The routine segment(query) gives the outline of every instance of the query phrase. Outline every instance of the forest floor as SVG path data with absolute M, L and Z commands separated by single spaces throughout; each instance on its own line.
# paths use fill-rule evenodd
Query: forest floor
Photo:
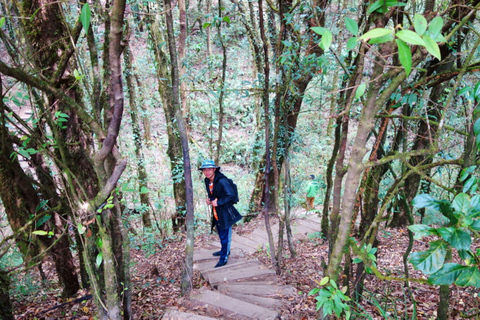
M 183 236 L 165 239 L 151 250 L 149 255 L 144 251 L 132 248 L 131 255 L 132 263 L 133 305 L 134 319 L 160 319 L 167 308 L 172 307 L 185 312 L 180 293 L 180 283 L 184 254 L 185 241 Z M 410 296 L 401 281 L 382 281 L 371 275 L 365 277 L 365 288 L 362 301 L 353 305 L 357 319 L 435 319 L 437 306 L 439 302 L 438 287 L 410 282 L 411 290 Z M 328 243 L 317 236 L 313 235 L 306 240 L 296 242 L 297 257 L 291 258 L 287 247 L 284 248 L 284 257 L 281 278 L 284 283 L 297 289 L 298 296 L 285 298 L 281 319 L 315 319 L 316 313 L 315 297 L 307 295 L 315 287 L 322 277 L 322 262 L 327 260 Z M 28 277 L 30 286 L 41 287 L 41 291 L 29 290 L 37 294 L 29 294 L 27 290 L 12 297 L 14 307 L 15 319 L 93 319 L 95 308 L 92 299 L 71 302 L 63 301 L 59 296 L 60 290 L 55 284 L 54 277 L 55 271 L 50 261 L 44 265 L 44 271 L 50 280 L 42 285 L 38 271 L 31 271 Z M 404 270 L 402 256 L 408 245 L 407 229 L 386 229 L 378 235 L 379 242 L 377 266 L 385 276 L 402 278 Z M 478 295 L 479 290 L 474 288 L 461 288 L 452 286 L 450 312 L 450 319 L 479 318 L 480 302 Z M 240 234 L 252 232 L 259 224 L 263 224 L 263 219 L 259 218 L 248 224 L 235 227 L 235 231 Z M 196 238 L 196 247 L 207 246 L 218 238 L 213 234 L 202 234 Z M 252 254 L 266 265 L 270 265 L 270 259 L 265 249 Z M 208 285 L 195 271 L 193 285 L 195 290 Z M 414 251 L 426 248 L 428 241 L 415 241 Z M 410 268 L 410 277 L 415 278 L 423 278 L 420 273 Z M 90 295 L 85 291 L 80 291 L 75 298 L 80 298 Z M 200 307 L 195 313 L 202 314 Z

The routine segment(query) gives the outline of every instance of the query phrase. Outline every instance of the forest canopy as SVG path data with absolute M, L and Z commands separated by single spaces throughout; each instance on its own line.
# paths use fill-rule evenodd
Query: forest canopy
M 382 281 L 397 281 L 406 285 L 426 284 L 439 291 L 438 319 L 448 319 L 451 287 L 480 288 L 480 252 L 476 251 L 480 228 L 480 203 L 477 155 L 480 144 L 480 122 L 477 108 L 480 101 L 478 11 L 480 1 L 399 1 L 257 0 L 136 1 L 114 0 L 96 1 L 0 0 L 0 201 L 0 318 L 14 319 L 11 283 L 32 268 L 41 271 L 45 261 L 52 261 L 62 298 L 72 297 L 81 289 L 87 289 L 93 298 L 98 319 L 134 319 L 131 248 L 147 240 L 157 243 L 181 234 L 185 252 L 180 286 L 182 295 L 188 296 L 192 290 L 194 244 L 196 235 L 209 232 L 210 214 L 203 201 L 205 191 L 200 173 L 196 170 L 204 159 L 213 159 L 238 185 L 241 201 L 236 205 L 244 217 L 242 225 L 261 218 L 268 227 L 270 267 L 282 274 L 284 243 L 290 257 L 296 257 L 289 233 L 290 214 L 305 211 L 305 184 L 312 173 L 319 186 L 314 212 L 321 218 L 321 238 L 328 242 L 328 258 L 323 267 L 321 281 L 311 288 L 317 302 L 318 316 L 351 317 L 355 301 L 361 300 L 367 273 Z M 405 228 L 409 243 L 399 264 L 403 274 L 392 278 L 377 266 L 378 234 L 388 228 Z M 279 234 L 270 232 L 270 217 L 281 222 Z M 414 250 L 413 243 L 422 238 L 429 246 Z M 412 268 L 422 273 L 424 278 L 410 276 Z

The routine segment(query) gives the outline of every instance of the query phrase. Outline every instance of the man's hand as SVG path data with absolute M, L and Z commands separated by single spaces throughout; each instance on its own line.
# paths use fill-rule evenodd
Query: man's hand
M 217 200 L 219 199 L 215 199 L 210 201 L 212 206 L 215 207 L 217 207 Z
M 206 198 L 206 204 L 208 205 L 212 205 L 211 200 L 208 198 Z

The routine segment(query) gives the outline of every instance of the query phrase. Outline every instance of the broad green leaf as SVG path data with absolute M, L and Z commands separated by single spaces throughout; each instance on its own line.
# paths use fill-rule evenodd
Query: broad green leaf
M 433 56 L 439 60 L 441 60 L 441 53 L 438 44 L 428 36 L 424 36 L 423 39 L 425 43 L 425 46 L 428 52 L 433 55 Z
M 323 286 L 329 282 L 329 277 L 325 277 L 323 278 L 322 278 L 319 284 L 321 286 Z
M 142 186 L 140 192 L 142 194 L 149 193 L 150 191 L 149 189 L 144 186 Z
M 410 30 L 401 30 L 396 33 L 397 37 L 407 43 L 414 45 L 418 45 L 425 46 L 425 43 L 423 39 L 416 33 Z
M 225 16 L 224 18 L 223 16 L 223 21 L 229 24 L 230 23 L 230 19 L 229 16 Z
M 457 96 L 462 96 L 464 94 L 469 92 L 472 88 L 469 86 L 466 87 L 459 90 Z
M 470 176 L 470 177 L 464 184 L 462 192 L 468 192 L 472 187 L 473 186 L 477 183 L 477 178 L 474 176 Z
M 480 99 L 480 82 L 478 82 L 475 86 L 473 93 L 474 97 L 474 99 L 478 102 Z M 475 132 L 477 132 L 476 130 Z
M 467 177 L 475 171 L 476 167 L 477 166 L 469 166 L 469 167 L 462 169 L 460 179 L 460 181 L 464 181 Z M 476 127 L 478 122 L 479 128 L 477 129 L 480 129 L 480 122 L 477 121 L 474 126 L 474 131 L 475 129 L 475 125 Z
M 381 37 L 373 38 L 368 41 L 369 44 L 376 44 L 388 42 L 393 40 L 393 33 L 390 33 Z
M 90 7 L 88 3 L 85 3 L 82 7 L 80 16 L 80 20 L 85 31 L 86 32 L 88 32 L 89 26 L 90 25 L 91 13 Z
M 474 217 L 477 216 L 480 211 L 480 195 L 476 194 L 471 199 L 470 207 L 469 211 L 469 215 L 470 217 Z
M 443 265 L 445 261 L 446 251 L 446 242 L 440 241 L 436 241 L 430 242 L 430 247 L 427 251 L 421 252 L 415 252 L 411 254 L 410 262 L 414 265 L 415 268 L 421 271 L 426 274 L 432 274 L 439 270 Z
M 414 239 L 418 240 L 426 236 L 435 235 L 437 234 L 436 229 L 424 224 L 419 224 L 415 225 L 411 225 L 407 228 L 414 233 Z
M 392 32 L 391 30 L 383 28 L 375 28 L 362 35 L 360 38 L 362 40 L 368 40 L 373 38 L 382 37 Z
M 454 229 L 454 232 L 452 233 L 450 241 L 448 241 L 453 247 L 459 250 L 466 250 L 470 249 L 471 241 L 472 243 L 471 237 L 466 231 L 459 229 Z
M 435 285 L 449 285 L 455 282 L 455 281 L 462 271 L 464 269 L 468 267 L 455 263 L 445 263 L 442 268 L 428 278 L 428 282 Z
M 324 33 L 322 36 L 321 41 L 319 45 L 324 51 L 328 50 L 333 40 L 333 36 L 331 32 L 327 29 L 325 29 Z
M 398 54 L 400 62 L 404 68 L 407 75 L 407 76 L 411 73 L 412 61 L 412 57 L 410 49 L 407 44 L 403 41 L 399 39 L 395 39 L 398 47 Z
M 356 21 L 348 17 L 345 17 L 345 23 L 347 30 L 351 32 L 354 36 L 357 36 L 358 34 L 358 25 Z
M 376 2 L 371 5 L 370 6 L 368 9 L 367 13 L 370 14 L 377 10 L 378 9 L 382 7 L 383 3 L 383 1 L 381 0 L 377 0 Z
M 415 197 L 412 201 L 412 205 L 417 208 L 432 208 L 432 206 L 437 206 L 436 204 L 437 200 L 429 194 L 423 193 L 425 194 L 420 194 Z
M 347 42 L 347 48 L 351 50 L 355 48 L 357 44 L 358 40 L 358 38 L 357 37 L 354 37 L 350 38 Z
M 44 235 L 48 235 L 48 232 L 41 230 L 35 230 L 37 231 L 33 231 L 32 234 L 46 236 Z
M 414 19 L 414 27 L 417 34 L 422 35 L 424 34 L 427 28 L 428 23 L 425 17 L 417 13 L 416 12 Z
M 77 223 L 78 234 L 79 233 L 81 235 L 85 233 L 86 229 L 81 223 Z
M 207 22 L 203 24 L 202 27 L 204 29 L 205 29 L 211 26 L 211 25 L 212 24 Z
M 366 88 L 366 84 L 364 83 L 363 83 L 359 85 L 356 91 L 355 98 L 357 99 L 361 97 L 364 93 Z
M 428 32 L 429 30 L 432 39 L 436 39 L 436 38 L 440 33 L 442 29 L 443 25 L 443 19 L 439 16 L 437 16 L 431 21 L 428 27 Z
M 459 285 L 460 286 L 469 286 L 480 287 L 480 273 L 479 269 L 475 266 L 471 266 L 463 269 L 462 269 L 460 274 L 457 278 L 455 282 L 455 284 Z
M 36 225 L 37 228 L 41 226 L 47 221 L 51 218 L 51 215 L 46 215 L 41 218 L 37 220 Z
M 310 29 L 316 33 L 320 35 L 324 35 L 326 28 L 322 27 L 311 27 Z
M 0 20 L 0 28 L 2 28 L 5 23 L 5 17 L 1 17 Z
M 96 266 L 99 267 L 102 263 L 103 259 L 103 255 L 100 251 L 100 254 L 99 252 L 96 258 Z
M 452 203 L 452 207 L 456 210 L 454 211 L 460 212 L 467 213 L 470 207 L 471 200 L 469 195 L 465 193 L 459 193 L 454 199 Z
M 442 227 L 444 228 L 439 228 L 436 230 L 438 233 L 445 241 L 450 242 L 452 235 L 454 232 L 455 228 L 451 227 Z

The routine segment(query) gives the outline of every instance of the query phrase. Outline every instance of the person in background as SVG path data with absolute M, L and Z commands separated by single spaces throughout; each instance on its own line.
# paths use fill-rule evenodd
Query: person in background
M 307 211 L 312 210 L 314 207 L 314 203 L 315 197 L 319 188 L 318 182 L 314 180 L 316 176 L 312 175 L 310 175 L 310 180 L 307 187 L 306 192 Z
M 230 248 L 232 233 L 232 226 L 242 218 L 242 217 L 233 205 L 237 196 L 233 187 L 229 180 L 220 171 L 220 167 L 216 166 L 213 160 L 208 159 L 204 161 L 199 169 L 203 172 L 205 179 L 204 178 L 207 194 L 208 196 L 206 200 L 207 205 L 212 206 L 212 214 L 214 218 L 214 223 L 218 233 L 221 245 L 221 250 L 212 254 L 215 256 L 220 256 L 219 260 L 215 267 L 215 268 L 223 266 L 227 264 Z

